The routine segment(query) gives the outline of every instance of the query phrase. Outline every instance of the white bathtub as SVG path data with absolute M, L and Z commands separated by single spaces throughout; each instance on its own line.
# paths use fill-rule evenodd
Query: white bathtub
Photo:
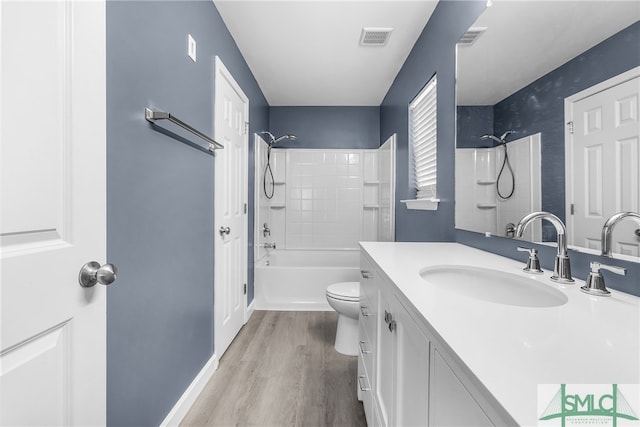
M 336 282 L 353 281 L 359 281 L 359 250 L 273 250 L 265 257 L 256 262 L 254 279 L 255 295 L 254 301 L 255 309 L 262 310 L 319 311 L 329 311 L 333 309 L 326 302 L 325 292 L 328 285 Z

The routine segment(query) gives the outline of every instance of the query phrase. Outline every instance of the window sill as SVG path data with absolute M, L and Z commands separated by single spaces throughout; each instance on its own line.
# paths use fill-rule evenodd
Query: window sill
M 430 198 L 428 199 L 419 199 L 401 200 L 401 202 L 406 204 L 407 209 L 416 210 L 429 210 L 434 211 L 438 209 L 438 204 L 441 199 L 435 198 Z

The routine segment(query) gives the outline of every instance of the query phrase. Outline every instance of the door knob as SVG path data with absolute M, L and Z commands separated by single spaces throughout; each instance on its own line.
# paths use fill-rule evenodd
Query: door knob
M 117 268 L 112 264 L 105 264 L 101 266 L 98 262 L 92 261 L 83 265 L 79 274 L 79 282 L 82 287 L 92 287 L 98 283 L 104 285 L 108 285 L 114 282 L 117 277 Z
M 219 229 L 219 232 L 222 237 L 224 234 L 229 235 L 230 233 L 230 227 L 224 227 L 222 225 Z

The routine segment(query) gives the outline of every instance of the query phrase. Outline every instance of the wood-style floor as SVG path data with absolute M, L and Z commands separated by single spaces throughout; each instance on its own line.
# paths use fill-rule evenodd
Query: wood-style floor
M 232 343 L 221 360 L 217 370 L 184 419 L 183 426 L 366 426 L 363 408 L 356 396 L 357 358 L 341 355 L 333 349 L 337 319 L 336 312 L 286 312 L 256 311 Z

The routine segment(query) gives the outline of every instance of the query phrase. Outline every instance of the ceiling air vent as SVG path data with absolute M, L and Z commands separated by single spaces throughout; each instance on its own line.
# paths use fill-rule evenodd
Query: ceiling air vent
M 364 27 L 361 34 L 360 45 L 365 46 L 384 46 L 387 42 L 393 29 L 394 28 L 386 28 Z
M 487 29 L 487 27 L 471 27 L 460 39 L 457 44 L 463 46 L 470 46 L 477 41 L 477 40 Z

